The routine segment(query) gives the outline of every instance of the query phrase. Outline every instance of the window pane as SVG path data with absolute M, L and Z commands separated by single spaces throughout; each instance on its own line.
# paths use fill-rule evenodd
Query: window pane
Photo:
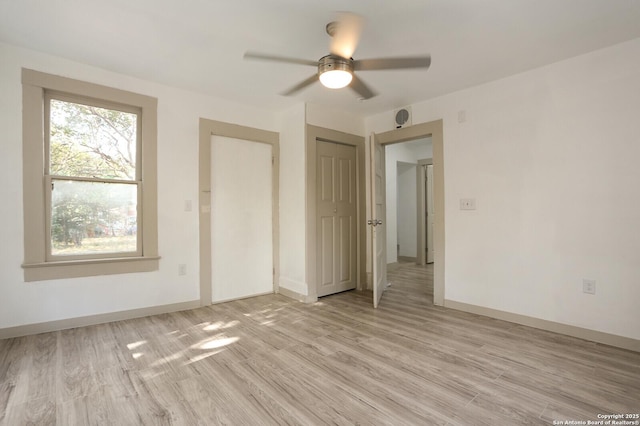
M 51 99 L 50 104 L 50 160 L 49 171 L 52 175 L 136 180 L 137 114 Z
M 88 182 L 56 179 L 52 181 L 51 246 L 51 255 L 81 255 L 137 251 L 137 196 L 138 186 L 133 184 Z

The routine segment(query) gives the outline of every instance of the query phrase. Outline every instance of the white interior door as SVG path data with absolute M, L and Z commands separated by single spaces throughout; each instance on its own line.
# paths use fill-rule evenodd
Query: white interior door
M 269 144 L 220 136 L 211 136 L 211 196 L 212 302 L 217 302 L 273 292 L 272 175 L 272 148 Z
M 317 225 L 318 245 L 317 249 L 318 257 L 317 293 L 318 297 L 356 288 L 356 260 L 357 246 L 356 217 L 357 211 L 356 188 L 356 152 L 355 147 L 330 142 L 318 141 L 317 146 L 317 174 L 316 181 L 317 187 L 316 198 L 318 220 Z
M 372 261 L 373 283 L 373 300 L 374 308 L 377 308 L 383 293 L 387 285 L 386 242 L 386 217 L 385 194 L 386 185 L 385 174 L 385 152 L 383 147 L 377 139 L 376 135 L 372 133 L 371 140 L 371 156 L 370 160 L 371 182 L 372 217 L 368 222 L 372 228 Z
M 434 225 L 435 213 L 433 191 L 433 165 L 426 165 L 426 206 L 427 216 L 426 214 L 427 246 L 427 263 L 434 263 L 434 240 L 433 238 L 435 229 Z

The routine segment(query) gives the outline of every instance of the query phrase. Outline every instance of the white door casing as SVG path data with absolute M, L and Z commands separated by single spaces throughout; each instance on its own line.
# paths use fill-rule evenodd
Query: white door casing
M 373 283 L 373 300 L 374 308 L 377 308 L 383 293 L 387 285 L 386 240 L 386 217 L 385 194 L 386 187 L 385 172 L 385 153 L 384 148 L 378 140 L 376 134 L 372 134 L 370 139 L 371 147 L 370 169 L 371 171 L 371 196 L 372 204 L 371 208 L 372 216 L 368 221 L 372 229 L 372 261 Z

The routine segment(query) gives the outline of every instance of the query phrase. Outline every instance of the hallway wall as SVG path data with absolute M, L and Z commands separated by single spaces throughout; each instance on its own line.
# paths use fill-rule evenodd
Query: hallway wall
M 392 263 L 397 262 L 398 220 L 398 208 L 405 210 L 412 207 L 398 206 L 398 196 L 397 192 L 398 184 L 398 162 L 417 164 L 418 160 L 432 157 L 432 147 L 430 138 L 424 139 L 386 146 L 385 153 L 386 189 L 387 207 L 386 211 L 387 233 L 387 263 Z M 415 205 L 413 209 L 415 212 Z

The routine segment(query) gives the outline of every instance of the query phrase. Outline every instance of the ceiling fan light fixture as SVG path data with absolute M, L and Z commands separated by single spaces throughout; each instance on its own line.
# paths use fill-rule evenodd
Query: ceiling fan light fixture
M 320 74 L 319 78 L 321 83 L 326 87 L 332 89 L 338 89 L 343 88 L 350 84 L 352 80 L 353 76 L 350 72 L 342 70 L 331 70 Z
M 350 84 L 353 78 L 353 70 L 352 61 L 333 55 L 329 55 L 320 59 L 318 66 L 318 74 L 320 82 L 327 88 L 336 89 L 343 88 Z

